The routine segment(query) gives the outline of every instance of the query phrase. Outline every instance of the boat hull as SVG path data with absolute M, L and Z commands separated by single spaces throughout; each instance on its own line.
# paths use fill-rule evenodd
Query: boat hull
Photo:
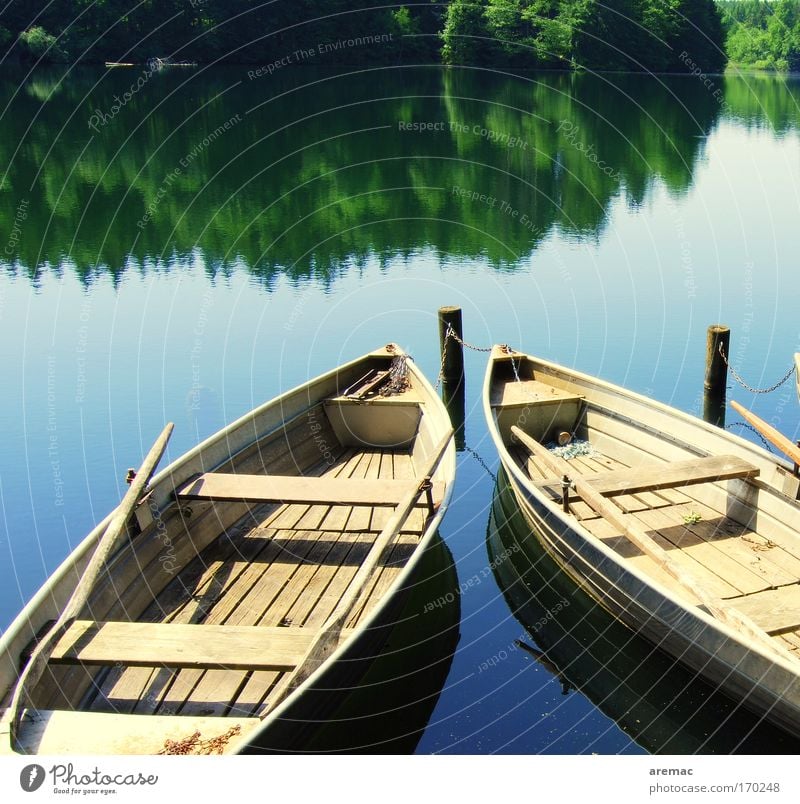
M 703 676 L 709 682 L 719 686 L 754 712 L 766 717 L 794 736 L 800 737 L 800 678 L 727 635 L 668 595 L 662 593 L 646 580 L 633 573 L 585 538 L 560 517 L 554 515 L 550 504 L 545 503 L 515 479 L 510 467 L 504 464 L 514 495 L 531 531 L 531 537 L 537 540 L 564 572 L 612 615 L 655 645 Z
M 648 752 L 669 754 L 798 753 L 800 741 L 752 713 L 693 671 L 636 634 L 602 607 L 573 580 L 531 534 L 531 528 L 518 505 L 505 473 L 500 471 L 487 530 L 487 548 L 495 576 L 512 613 L 526 629 L 542 655 L 538 658 L 566 689 L 576 689 Z

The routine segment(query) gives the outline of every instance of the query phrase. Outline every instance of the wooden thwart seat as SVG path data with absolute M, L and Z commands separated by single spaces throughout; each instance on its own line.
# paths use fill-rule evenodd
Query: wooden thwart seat
M 743 459 L 728 455 L 721 455 L 647 466 L 599 473 L 595 476 L 585 474 L 582 479 L 595 490 L 605 496 L 612 496 L 688 486 L 702 483 L 741 478 L 753 478 L 759 475 L 759 469 Z M 548 491 L 561 495 L 561 483 L 550 480 L 535 484 Z
M 420 480 L 362 479 L 216 473 L 205 473 L 176 489 L 176 496 L 182 500 L 199 500 L 259 503 L 275 502 L 359 506 L 397 506 L 412 489 L 419 486 Z M 432 489 L 435 506 L 440 503 L 444 492 L 444 483 L 435 482 Z M 422 494 L 420 505 L 426 499 Z
M 50 657 L 52 663 L 110 666 L 120 663 L 125 666 L 188 668 L 221 668 L 237 670 L 256 670 L 285 671 L 293 669 L 303 657 L 316 635 L 316 630 L 309 628 L 242 626 L 163 623 L 101 622 L 81 620 L 73 623 L 57 643 Z

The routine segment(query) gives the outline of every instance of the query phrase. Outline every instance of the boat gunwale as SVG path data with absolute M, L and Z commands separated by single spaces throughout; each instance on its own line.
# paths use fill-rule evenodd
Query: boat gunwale
M 793 469 L 792 463 L 781 456 L 771 452 L 735 433 L 712 424 L 670 405 L 608 381 L 523 352 L 513 352 L 518 357 L 522 357 L 548 370 L 557 377 L 570 381 L 576 381 L 585 386 L 594 387 L 611 394 L 624 397 L 658 411 L 668 417 L 680 419 L 683 423 L 698 427 L 707 434 L 727 440 L 757 456 L 758 460 L 779 466 L 789 471 Z M 622 414 L 617 415 L 611 408 L 595 403 L 594 408 L 601 410 L 606 410 L 621 420 L 625 419 L 646 428 L 650 425 Z M 667 439 L 691 449 L 691 444 L 666 434 Z M 507 352 L 500 361 L 493 353 L 490 360 L 492 364 L 509 358 Z M 772 488 L 769 484 L 765 484 L 767 488 Z

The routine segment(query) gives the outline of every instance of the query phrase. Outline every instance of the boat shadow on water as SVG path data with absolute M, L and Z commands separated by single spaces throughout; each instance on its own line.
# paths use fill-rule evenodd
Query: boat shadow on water
M 497 582 L 512 612 L 533 640 L 534 645 L 517 644 L 560 681 L 564 695 L 583 695 L 643 749 L 655 754 L 794 754 L 800 752 L 800 741 L 759 718 L 621 623 L 601 606 L 557 566 L 532 533 L 512 494 L 505 473 L 501 471 L 495 491 L 487 532 L 487 549 Z

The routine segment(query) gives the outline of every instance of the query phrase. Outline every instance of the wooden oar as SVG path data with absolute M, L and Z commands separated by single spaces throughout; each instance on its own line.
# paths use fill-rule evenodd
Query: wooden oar
M 566 475 L 574 486 L 576 492 L 596 513 L 620 531 L 637 547 L 673 578 L 688 592 L 700 601 L 713 616 L 754 640 L 773 653 L 796 662 L 796 657 L 777 646 L 769 636 L 751 620 L 706 591 L 702 584 L 684 570 L 643 529 L 625 519 L 620 509 L 592 487 L 583 476 L 574 472 L 573 467 L 565 460 L 553 454 L 545 447 L 516 426 L 511 426 L 513 436 L 552 470 L 561 476 Z
M 800 352 L 794 354 L 795 368 L 795 374 L 797 390 L 798 400 L 800 403 Z
M 800 465 L 800 448 L 776 429 L 759 417 L 746 409 L 741 405 L 735 401 L 731 401 L 730 403 L 734 410 L 768 440 L 796 463 Z
M 50 656 L 59 640 L 81 612 L 109 556 L 114 549 L 161 458 L 174 428 L 173 423 L 168 423 L 150 450 L 103 534 L 100 538 L 93 554 L 78 584 L 62 612 L 51 628 L 36 646 L 17 682 L 9 709 L 11 746 L 14 751 L 17 741 L 17 734 L 25 696 L 31 691 L 42 677 Z
M 281 683 L 264 712 L 259 715 L 262 719 L 308 678 L 338 647 L 342 630 L 352 610 L 371 578 L 374 570 L 399 530 L 417 503 L 420 496 L 425 490 L 425 483 L 421 482 L 409 490 L 373 544 L 368 554 L 350 583 L 347 590 L 323 625 L 298 665 Z M 432 452 L 419 474 L 426 480 L 433 476 L 453 436 L 451 428 Z

